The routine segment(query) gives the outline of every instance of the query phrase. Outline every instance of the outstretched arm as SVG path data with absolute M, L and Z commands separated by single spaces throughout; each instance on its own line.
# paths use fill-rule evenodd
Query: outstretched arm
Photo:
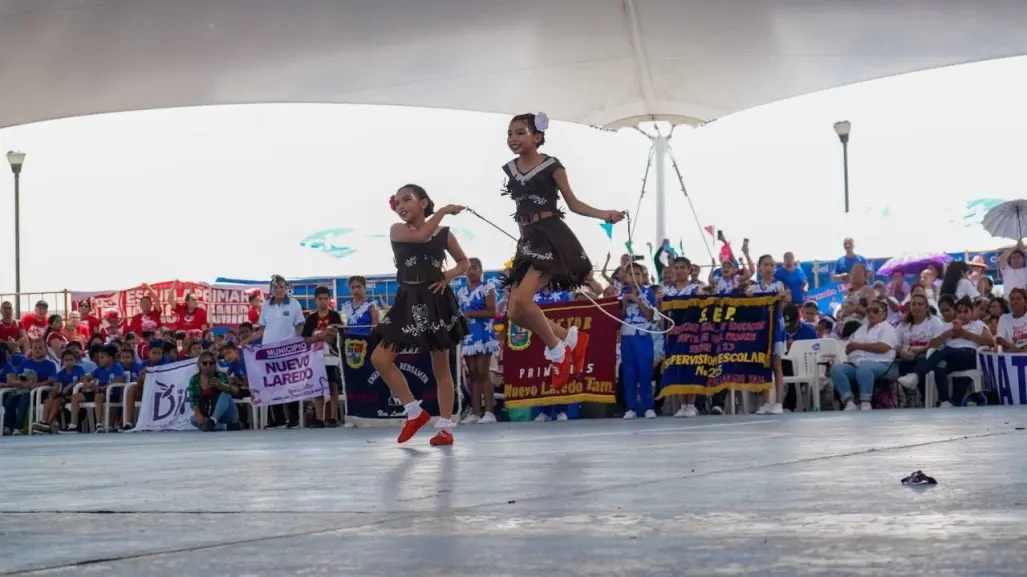
M 394 242 L 409 243 L 423 243 L 429 240 L 438 228 L 443 218 L 448 214 L 456 214 L 463 210 L 463 206 L 446 205 L 433 214 L 430 218 L 426 220 L 425 225 L 417 229 L 411 228 L 405 224 L 399 223 L 392 225 L 390 232 L 390 240 Z
M 605 221 L 617 222 L 623 217 L 623 213 L 616 211 L 600 210 L 590 206 L 577 198 L 570 187 L 568 177 L 565 169 L 559 168 L 554 173 L 554 178 L 561 193 L 569 209 L 576 214 Z

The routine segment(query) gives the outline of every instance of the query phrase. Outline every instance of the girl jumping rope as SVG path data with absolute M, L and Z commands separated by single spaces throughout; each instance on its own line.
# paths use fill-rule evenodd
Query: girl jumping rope
M 433 204 L 423 187 L 411 184 L 402 187 L 390 200 L 390 205 L 403 222 L 392 225 L 390 235 L 396 265 L 399 288 L 395 303 L 374 331 L 381 341 L 372 354 L 371 360 L 394 396 L 404 405 L 407 419 L 398 438 L 399 443 L 406 442 L 431 419 L 414 397 L 402 372 L 395 364 L 396 354 L 407 349 L 429 350 L 438 389 L 439 419 L 435 424 L 438 433 L 429 441 L 432 446 L 453 445 L 452 428 L 454 424 L 451 419 L 455 393 L 449 354 L 468 333 L 468 326 L 449 284 L 451 280 L 467 272 L 468 260 L 458 243 L 447 227 L 439 227 L 444 215 L 460 213 L 464 207 L 448 204 L 435 213 Z M 447 251 L 457 263 L 452 269 L 442 270 Z
M 558 207 L 558 195 L 562 194 L 568 209 L 577 214 L 613 223 L 621 221 L 626 214 L 621 211 L 596 209 L 578 199 L 571 189 L 566 171 L 557 158 L 542 154 L 538 150 L 544 143 L 549 120 L 544 113 L 516 115 L 510 122 L 507 135 L 507 145 L 518 156 L 502 167 L 508 179 L 507 193 L 515 201 L 516 209 L 514 216 L 521 233 L 511 271 L 504 284 L 512 289 L 506 315 L 515 323 L 539 336 L 546 346 L 545 357 L 550 361 L 554 389 L 562 388 L 569 380 L 572 365 L 579 374 L 583 370 L 588 338 L 587 333 L 579 333 L 576 327 L 562 328 L 546 318 L 533 298 L 540 289 L 547 286 L 554 290 L 573 290 L 581 287 L 592 270 L 592 264 L 577 238 L 563 220 L 564 214 Z

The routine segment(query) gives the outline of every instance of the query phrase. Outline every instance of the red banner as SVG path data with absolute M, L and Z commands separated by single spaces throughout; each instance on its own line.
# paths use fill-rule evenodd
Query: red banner
M 164 281 L 117 291 L 93 292 L 72 292 L 71 296 L 76 310 L 78 301 L 89 299 L 96 315 L 104 315 L 111 311 L 117 311 L 121 319 L 128 319 L 140 312 L 139 302 L 142 297 L 156 293 L 154 304 L 160 307 L 165 324 L 174 325 L 178 320 L 173 307 L 177 303 L 184 304 L 186 294 L 191 293 L 195 295 L 201 308 L 206 309 L 209 323 L 214 327 L 235 328 L 239 324 L 248 320 L 249 296 L 260 288 L 244 285 L 211 285 L 187 281 L 174 281 Z
M 547 317 L 562 327 L 577 326 L 579 331 L 591 335 L 586 355 L 585 370 L 581 376 L 573 376 L 561 390 L 552 388 L 549 363 L 544 356 L 545 347 L 541 340 L 525 329 L 509 323 L 503 348 L 503 366 L 505 401 L 506 407 L 524 407 L 585 402 L 615 403 L 616 359 L 617 334 L 620 324 L 602 311 L 619 318 L 619 301 L 615 298 L 597 300 L 603 311 L 587 300 L 540 305 Z

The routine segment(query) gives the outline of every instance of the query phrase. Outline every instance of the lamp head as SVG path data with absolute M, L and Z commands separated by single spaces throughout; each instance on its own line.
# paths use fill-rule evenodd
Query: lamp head
M 838 121 L 833 126 L 834 130 L 838 136 L 842 143 L 847 143 L 851 129 L 851 121 Z
M 22 166 L 25 160 L 26 154 L 21 152 L 9 151 L 7 154 L 7 158 L 12 170 L 16 174 L 20 174 Z

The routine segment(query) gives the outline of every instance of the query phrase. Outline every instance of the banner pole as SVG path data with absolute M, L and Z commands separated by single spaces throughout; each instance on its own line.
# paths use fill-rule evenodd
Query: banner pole
M 346 385 L 345 372 L 342 365 L 345 364 L 345 350 L 343 346 L 344 341 L 343 338 L 344 331 L 342 332 L 337 332 L 336 341 L 340 362 L 338 369 L 340 382 L 339 385 L 339 414 L 341 423 L 344 427 L 347 423 L 348 411 L 348 403 L 346 399 Z

